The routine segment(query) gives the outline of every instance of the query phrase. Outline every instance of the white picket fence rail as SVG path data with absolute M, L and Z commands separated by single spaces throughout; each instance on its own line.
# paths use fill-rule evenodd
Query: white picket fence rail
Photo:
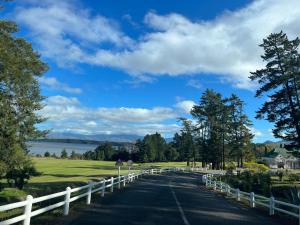
M 243 199 L 249 201 L 249 205 L 253 208 L 257 205 L 268 208 L 269 210 L 269 215 L 274 215 L 276 211 L 298 218 L 298 221 L 299 225 L 300 225 L 300 205 L 291 204 L 289 203 L 277 200 L 273 197 L 269 198 L 261 195 L 256 194 L 253 192 L 250 193 L 241 191 L 238 189 L 233 188 L 229 185 L 225 183 L 220 181 L 214 180 L 214 174 L 207 174 L 202 176 L 202 182 L 205 183 L 206 187 L 213 188 L 214 190 L 218 190 L 225 193 L 229 196 L 230 196 L 234 197 L 237 201 L 241 201 L 241 199 Z
M 139 173 L 133 173 L 126 175 L 122 176 L 112 177 L 109 179 L 104 179 L 99 182 L 91 182 L 86 185 L 80 187 L 74 188 L 67 187 L 65 191 L 60 192 L 40 197 L 34 198 L 30 195 L 26 196 L 26 200 L 15 203 L 0 206 L 0 213 L 5 211 L 14 210 L 19 208 L 23 208 L 23 214 L 0 222 L 0 225 L 8 225 L 17 223 L 23 221 L 23 225 L 30 225 L 31 218 L 33 217 L 60 207 L 63 207 L 63 215 L 69 215 L 70 202 L 71 203 L 86 196 L 86 203 L 88 206 L 91 202 L 92 194 L 97 192 L 101 192 L 101 196 L 104 197 L 106 188 L 110 188 L 110 192 L 113 192 L 116 185 L 119 190 L 121 186 L 125 187 L 126 183 L 130 183 L 144 175 L 149 174 L 155 174 L 174 171 L 178 171 L 181 169 L 171 168 L 164 168 L 162 169 L 152 169 L 144 170 Z M 64 200 L 48 206 L 42 208 L 34 207 L 36 203 L 47 201 L 64 196 Z M 83 193 L 76 195 L 72 193 L 77 193 L 81 191 L 85 191 Z

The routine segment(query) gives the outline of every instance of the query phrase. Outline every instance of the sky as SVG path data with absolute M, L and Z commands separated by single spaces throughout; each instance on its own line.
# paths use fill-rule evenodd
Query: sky
M 258 46 L 270 33 L 283 30 L 291 39 L 300 35 L 300 0 L 211 0 L 207 1 L 179 0 L 148 1 L 134 0 L 103 0 L 99 1 L 85 0 L 17 0 L 6 4 L 5 10 L 1 12 L 1 18 L 15 20 L 21 29 L 15 36 L 26 38 L 41 55 L 42 60 L 49 64 L 49 70 L 40 80 L 42 94 L 47 97 L 44 108 L 40 113 L 49 119 L 39 126 L 57 132 L 68 132 L 84 134 L 132 134 L 143 135 L 160 131 L 164 137 L 170 137 L 180 129 L 179 117 L 190 117 L 189 112 L 193 105 L 198 103 L 202 93 L 209 87 L 226 97 L 233 93 L 237 94 L 245 103 L 245 111 L 253 123 L 252 131 L 255 135 L 254 142 L 263 142 L 267 140 L 275 140 L 272 134 L 273 125 L 264 120 L 255 120 L 255 113 L 268 97 L 255 98 L 256 83 L 249 80 L 250 71 L 262 68 L 265 64 L 260 57 L 264 51 Z

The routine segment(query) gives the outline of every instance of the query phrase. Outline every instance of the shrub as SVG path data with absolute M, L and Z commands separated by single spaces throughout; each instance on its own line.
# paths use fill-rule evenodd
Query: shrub
M 278 175 L 279 181 L 280 181 L 284 180 L 283 179 L 284 174 L 283 171 L 279 170 L 276 172 L 277 177 Z
M 229 175 L 233 175 L 233 170 L 237 169 L 236 168 L 236 165 L 232 162 L 231 162 L 227 164 L 226 169 L 226 174 Z
M 50 157 L 50 154 L 47 150 L 44 154 L 44 157 Z
M 250 162 L 248 163 L 244 163 L 244 168 L 245 168 L 253 172 L 265 172 L 269 170 L 269 167 L 265 166 L 267 165 L 256 163 Z
M 292 182 L 295 182 L 299 180 L 299 176 L 296 174 L 294 174 L 292 173 L 288 175 L 288 180 Z
M 31 176 L 36 176 L 40 175 L 37 171 L 33 164 L 31 160 L 21 152 L 16 152 L 16 153 L 12 159 L 12 163 L 7 169 L 6 175 L 5 176 L 9 185 L 17 187 L 19 189 L 23 189 L 24 185 L 27 183 Z

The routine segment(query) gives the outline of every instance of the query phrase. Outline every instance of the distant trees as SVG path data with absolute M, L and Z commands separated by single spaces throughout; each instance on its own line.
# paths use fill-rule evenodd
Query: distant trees
M 183 128 L 181 129 L 180 133 L 175 133 L 173 140 L 170 144 L 171 146 L 175 151 L 177 156 L 177 160 L 181 161 L 185 161 L 187 162 L 187 166 L 191 166 L 190 165 L 191 160 L 194 164 L 197 159 L 198 154 L 196 148 L 193 135 L 193 128 L 191 123 L 192 122 L 188 120 L 180 117 L 180 121 L 182 121 Z
M 47 150 L 44 154 L 44 157 L 50 157 L 50 154 Z
M 64 158 L 68 158 L 68 154 L 66 150 L 67 149 L 63 149 L 61 152 L 61 158 L 66 159 Z
M 260 86 L 256 93 L 256 97 L 259 97 L 266 93 L 268 94 L 268 98 L 259 110 L 256 117 L 260 119 L 265 118 L 276 125 L 273 131 L 274 136 L 287 141 L 291 141 L 290 147 L 300 147 L 300 76 L 300 59 L 298 49 L 300 42 L 299 37 L 293 40 L 289 40 L 286 34 L 282 32 L 270 34 L 263 42 L 260 46 L 264 49 L 264 54 L 260 57 L 267 63 L 266 67 L 251 73 L 250 79 L 258 82 Z
M 114 149 L 113 149 L 111 144 L 110 143 L 106 143 L 102 145 L 100 145 L 93 151 L 89 151 L 84 153 L 83 156 L 84 159 L 95 160 L 112 160 L 112 157 L 114 153 Z
M 144 140 L 138 140 L 136 144 L 138 150 L 137 151 L 135 158 L 140 162 L 156 162 L 167 161 L 171 159 L 175 160 L 177 153 L 175 148 L 173 148 L 167 144 L 164 138 L 158 133 L 154 133 L 156 134 L 147 135 L 142 139 Z
M 25 142 L 29 139 L 33 139 L 41 136 L 45 133 L 38 130 L 36 124 L 40 123 L 45 120 L 40 116 L 35 113 L 42 108 L 41 102 L 43 98 L 40 94 L 39 83 L 37 78 L 43 75 L 47 69 L 47 65 L 41 61 L 38 53 L 32 49 L 32 45 L 22 38 L 18 38 L 14 35 L 18 30 L 17 25 L 11 21 L 0 20 L 0 160 L 2 175 L 12 185 L 22 188 L 31 175 L 35 175 L 33 164 L 27 156 L 27 148 Z

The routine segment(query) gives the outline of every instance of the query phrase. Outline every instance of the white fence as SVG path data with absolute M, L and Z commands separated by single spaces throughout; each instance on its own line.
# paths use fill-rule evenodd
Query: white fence
M 67 187 L 65 191 L 60 192 L 52 194 L 45 196 L 34 198 L 30 195 L 27 196 L 26 200 L 15 203 L 0 206 L 0 213 L 5 211 L 14 210 L 19 208 L 23 208 L 23 214 L 19 216 L 0 222 L 0 225 L 8 225 L 17 223 L 23 220 L 23 225 L 30 225 L 30 221 L 32 217 L 39 215 L 48 211 L 50 211 L 63 206 L 63 215 L 68 215 L 69 213 L 70 203 L 82 198 L 86 197 L 86 203 L 88 206 L 91 202 L 92 194 L 97 192 L 101 192 L 101 196 L 104 197 L 106 188 L 109 188 L 110 192 L 113 192 L 115 187 L 119 188 L 120 190 L 121 186 L 125 187 L 126 183 L 132 182 L 137 179 L 146 174 L 152 174 L 166 172 L 177 171 L 180 169 L 170 168 L 165 168 L 163 169 L 153 169 L 145 170 L 139 173 L 132 173 L 124 176 L 112 177 L 109 179 L 104 179 L 99 182 L 91 182 L 87 185 L 76 188 Z M 48 206 L 41 208 L 35 207 L 34 203 L 35 204 L 51 200 L 60 197 L 64 198 L 64 200 Z M 77 194 L 82 191 L 84 193 Z
M 268 208 L 269 212 L 269 215 L 274 215 L 276 211 L 298 218 L 299 224 L 300 225 L 300 205 L 296 205 L 281 201 L 277 200 L 273 197 L 268 198 L 264 196 L 256 194 L 253 192 L 249 193 L 238 190 L 240 189 L 235 189 L 231 187 L 227 184 L 223 182 L 214 180 L 213 177 L 215 176 L 212 174 L 202 175 L 202 180 L 206 185 L 206 186 L 225 193 L 229 196 L 235 197 L 237 201 L 241 201 L 241 199 L 243 199 L 249 201 L 249 205 L 253 208 L 257 205 L 259 205 L 263 207 Z

